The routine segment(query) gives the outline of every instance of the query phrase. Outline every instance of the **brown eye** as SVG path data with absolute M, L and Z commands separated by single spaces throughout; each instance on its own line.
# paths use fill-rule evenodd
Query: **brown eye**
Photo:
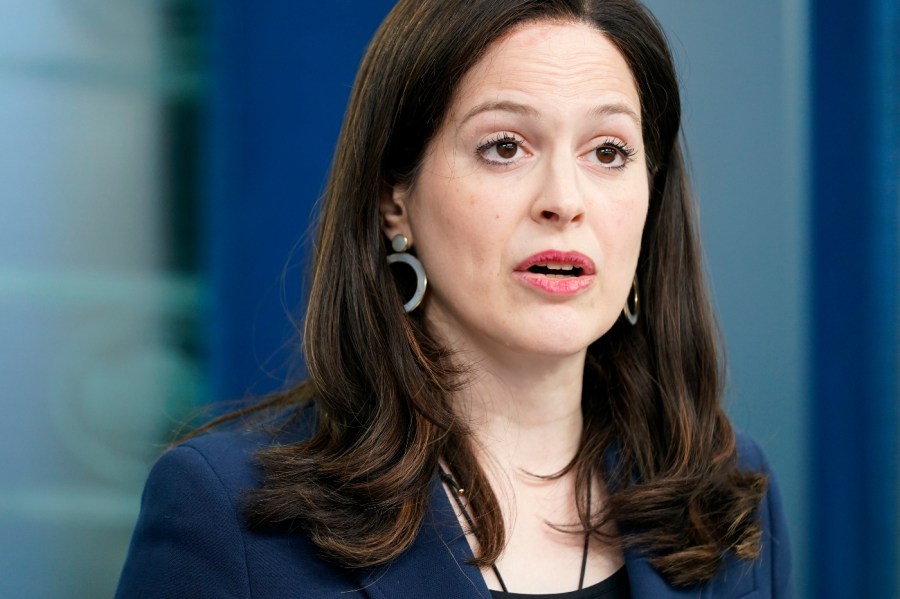
M 476 149 L 476 155 L 487 164 L 501 166 L 511 166 L 517 163 L 521 159 L 528 156 L 528 154 L 524 147 L 525 142 L 520 140 L 520 138 L 510 133 L 503 132 L 492 138 L 487 140 Z
M 607 165 L 613 164 L 617 160 L 618 156 L 618 152 L 616 149 L 606 146 L 597 148 L 596 153 L 598 159 L 600 163 Z
M 496 147 L 496 151 L 498 156 L 504 159 L 510 159 L 514 158 L 518 150 L 518 144 L 514 142 L 506 141 L 497 143 Z

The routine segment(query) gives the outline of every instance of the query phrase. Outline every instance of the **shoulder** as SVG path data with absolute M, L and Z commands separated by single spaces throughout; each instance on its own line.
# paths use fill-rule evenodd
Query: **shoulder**
M 765 587 L 763 596 L 780 598 L 791 597 L 790 577 L 791 565 L 790 540 L 777 477 L 771 467 L 763 451 L 756 441 L 746 434 L 740 432 L 736 434 L 736 448 L 738 456 L 738 465 L 740 469 L 762 472 L 767 476 L 767 485 L 764 497 L 759 507 L 758 514 L 762 528 L 761 545 L 761 553 L 756 565 L 757 581 Z
M 215 431 L 189 440 L 165 452 L 153 466 L 147 480 L 141 502 L 141 508 L 117 591 L 117 598 L 143 597 L 198 598 L 212 597 L 287 596 L 296 591 L 295 585 L 302 584 L 310 592 L 299 596 L 324 596 L 349 588 L 345 577 L 321 562 L 314 548 L 304 535 L 282 530 L 257 531 L 247 528 L 243 513 L 243 496 L 246 491 L 260 486 L 263 472 L 253 457 L 258 451 L 273 444 L 298 442 L 308 438 L 314 427 L 314 409 L 305 410 L 278 434 L 252 430 Z
M 307 440 L 315 431 L 317 420 L 315 404 L 309 404 L 303 407 L 283 411 L 268 419 L 264 423 L 215 430 L 192 438 L 177 445 L 168 451 L 167 454 L 185 450 L 193 451 L 202 456 L 212 467 L 226 475 L 242 471 L 256 452 L 271 445 L 297 443 Z
M 244 490 L 258 487 L 261 482 L 262 472 L 255 460 L 255 454 L 267 447 L 274 445 L 300 442 L 310 437 L 314 432 L 316 420 L 316 409 L 311 404 L 298 411 L 284 412 L 267 424 L 228 428 L 202 434 L 181 443 L 162 454 L 151 470 L 145 489 L 145 497 L 149 492 L 166 490 L 176 492 L 179 500 L 184 501 L 197 492 L 214 489 L 225 493 L 230 500 L 238 502 Z M 283 427 L 278 420 L 290 421 Z
M 749 435 L 740 431 L 735 431 L 735 443 L 739 468 L 743 470 L 755 470 L 770 473 L 770 467 L 762 449 L 754 439 Z
M 259 479 L 247 458 L 261 441 L 239 433 L 213 433 L 182 444 L 165 452 L 154 465 L 147 479 L 141 501 L 141 508 L 118 586 L 116 598 L 145 597 L 212 597 L 219 593 L 223 596 L 249 596 L 250 582 L 246 572 L 243 532 L 240 516 L 239 489 Z
M 227 493 L 234 497 L 242 491 L 260 486 L 262 472 L 255 460 L 255 453 L 273 445 L 298 443 L 308 439 L 315 431 L 317 416 L 314 404 L 310 404 L 300 409 L 282 412 L 263 425 L 217 430 L 190 439 L 174 447 L 161 456 L 151 472 L 150 481 L 170 473 L 176 473 L 181 469 L 208 471 L 213 474 Z

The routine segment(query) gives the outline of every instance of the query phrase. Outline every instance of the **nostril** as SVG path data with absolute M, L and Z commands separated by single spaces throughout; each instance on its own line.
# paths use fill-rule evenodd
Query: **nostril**
M 548 220 L 554 220 L 558 219 L 558 215 L 555 212 L 547 210 L 543 210 L 541 214 L 543 218 L 547 219 Z

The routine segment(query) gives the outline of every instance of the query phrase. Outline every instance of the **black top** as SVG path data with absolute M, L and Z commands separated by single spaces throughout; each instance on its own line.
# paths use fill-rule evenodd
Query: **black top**
M 568 592 L 547 594 L 535 594 L 515 593 L 491 590 L 492 599 L 630 599 L 630 586 L 626 568 L 622 567 L 611 576 L 598 583 L 583 589 Z

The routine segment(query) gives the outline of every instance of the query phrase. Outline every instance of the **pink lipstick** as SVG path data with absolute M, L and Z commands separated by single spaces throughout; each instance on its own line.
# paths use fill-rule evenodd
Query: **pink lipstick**
M 524 283 L 543 292 L 553 295 L 574 295 L 588 288 L 594 283 L 596 270 L 594 263 L 590 258 L 578 252 L 565 252 L 557 250 L 547 250 L 528 257 L 515 268 L 514 276 Z

